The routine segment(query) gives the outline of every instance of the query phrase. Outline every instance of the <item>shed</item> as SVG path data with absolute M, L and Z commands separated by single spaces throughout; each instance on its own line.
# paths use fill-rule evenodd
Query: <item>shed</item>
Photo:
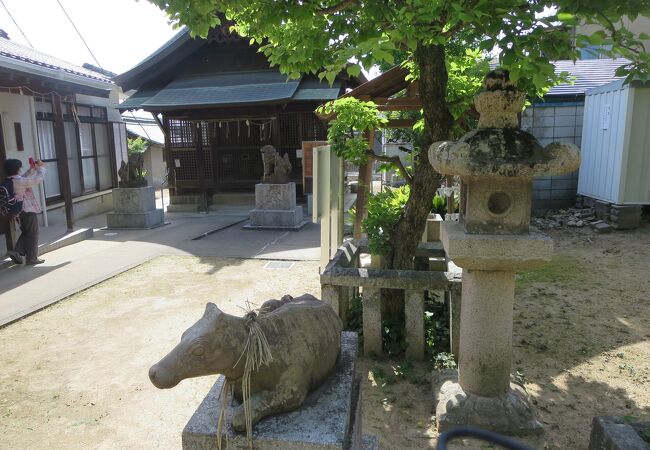
M 626 85 L 621 79 L 607 84 L 587 91 L 585 99 L 583 132 L 581 146 L 582 156 L 577 193 L 618 205 L 650 205 L 650 125 L 650 83 L 633 82 Z
M 541 99 L 536 101 L 521 114 L 521 127 L 535 136 L 543 146 L 553 142 L 570 143 L 580 146 L 583 134 L 583 114 L 585 93 L 590 90 L 622 78 L 616 76 L 616 69 L 628 63 L 625 58 L 612 59 L 565 61 L 554 61 L 556 73 L 566 72 L 571 76 L 571 81 L 555 86 Z M 542 214 L 551 209 L 572 207 L 575 203 L 578 183 L 578 170 L 576 172 L 559 176 L 535 178 L 533 186 L 533 211 L 538 214 Z

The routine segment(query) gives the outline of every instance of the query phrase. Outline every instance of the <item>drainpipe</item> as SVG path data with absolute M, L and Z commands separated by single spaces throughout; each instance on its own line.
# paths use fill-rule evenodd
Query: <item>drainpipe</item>
M 28 100 L 31 119 L 32 126 L 31 126 L 34 145 L 34 153 L 39 157 L 36 159 L 40 159 L 39 143 L 37 131 L 37 124 L 35 112 L 34 99 L 30 96 Z M 43 221 L 44 228 L 49 226 L 48 219 L 46 201 L 44 190 L 44 184 L 37 187 L 40 195 L 40 199 L 42 207 Z

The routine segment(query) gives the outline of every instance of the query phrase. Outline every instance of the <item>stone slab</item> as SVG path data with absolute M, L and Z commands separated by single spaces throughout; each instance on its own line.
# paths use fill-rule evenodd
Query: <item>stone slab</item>
M 358 340 L 356 333 L 343 332 L 341 342 L 341 354 L 335 371 L 322 386 L 308 396 L 304 404 L 295 411 L 263 419 L 253 429 L 254 449 L 259 450 L 355 450 L 363 448 L 377 448 L 371 446 L 373 439 L 365 439 L 370 447 L 363 447 L 361 428 L 361 406 L 359 380 L 355 372 Z M 188 423 L 182 433 L 182 449 L 187 450 L 204 450 L 217 448 L 217 428 L 221 387 L 224 379 L 221 375 Z M 224 444 L 227 436 L 229 449 L 248 449 L 245 434 L 236 432 L 228 425 L 224 425 Z M 226 413 L 229 424 L 232 410 L 230 405 Z
M 431 216 L 427 219 L 426 232 L 426 242 L 435 242 L 440 241 L 440 226 L 443 221 L 440 215 L 436 214 Z
M 304 220 L 294 227 L 289 227 L 267 226 L 253 226 L 249 223 L 243 226 L 242 229 L 250 231 L 257 230 L 274 230 L 295 231 L 299 231 L 303 229 L 307 225 L 312 222 L 306 221 L 308 220 Z
M 592 225 L 592 229 L 597 233 L 608 233 L 612 231 L 612 227 L 608 224 L 604 222 L 600 221 L 593 224 Z
M 428 270 L 431 271 L 443 271 L 441 272 L 447 271 L 447 262 L 446 258 L 442 257 L 436 257 L 432 258 L 428 258 Z
M 553 251 L 553 242 L 551 238 L 541 233 L 529 233 L 520 235 L 467 234 L 460 223 L 444 221 L 441 228 L 441 240 L 449 258 L 457 265 L 465 269 L 503 271 L 526 271 L 539 266 L 546 262 L 551 260 Z
M 610 219 L 611 225 L 614 229 L 621 230 L 630 230 L 638 228 L 641 224 L 641 216 L 634 218 L 628 218 L 616 220 L 612 216 Z
M 595 209 L 595 213 L 597 217 L 603 220 L 607 220 L 609 217 L 611 205 L 610 203 L 598 200 L 596 200 L 594 205 Z
M 650 449 L 650 444 L 644 441 L 632 424 L 626 422 L 622 417 L 610 416 L 598 416 L 593 419 L 588 450 L 646 450 Z M 650 424 L 645 425 L 650 426 Z
M 293 228 L 296 227 L 304 221 L 303 211 L 302 206 L 295 206 L 293 209 L 289 210 L 254 209 L 249 212 L 250 218 L 250 223 L 251 227 Z
M 38 255 L 41 256 L 49 252 L 54 251 L 66 246 L 74 244 L 93 237 L 94 231 L 92 227 L 88 228 L 82 228 L 66 234 L 66 235 L 51 242 L 46 242 L 38 246 Z M 0 259 L 0 270 L 15 265 L 13 261 L 7 257 L 6 259 Z M 0 326 L 4 325 L 0 319 Z M 0 258 L 4 258 L 1 255 Z
M 259 210 L 293 210 L 296 206 L 296 184 L 293 182 L 279 184 L 265 183 L 259 183 L 255 185 L 255 208 Z
M 155 196 L 155 189 L 151 186 L 138 188 L 114 188 L 112 191 L 114 212 L 118 213 L 137 213 L 154 210 L 156 209 Z
M 187 203 L 189 204 L 168 204 L 167 207 L 167 212 L 173 213 L 184 212 L 198 212 L 199 208 L 199 204 L 191 204 Z
M 201 201 L 201 195 L 171 195 L 169 198 L 170 205 L 182 205 L 187 204 L 198 205 Z
M 613 216 L 620 217 L 636 217 L 642 215 L 642 207 L 639 205 L 612 205 L 610 212 L 610 216 L 615 217 Z
M 157 227 L 163 225 L 163 209 L 155 209 L 141 213 L 121 213 L 117 212 L 113 213 L 107 213 L 107 227 L 111 229 L 148 229 Z

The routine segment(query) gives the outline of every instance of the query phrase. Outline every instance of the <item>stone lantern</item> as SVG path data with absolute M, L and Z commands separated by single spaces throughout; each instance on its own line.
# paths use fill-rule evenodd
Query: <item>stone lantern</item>
M 459 175 L 462 181 L 459 222 L 443 222 L 441 237 L 446 253 L 455 264 L 463 268 L 459 363 L 457 378 L 440 381 L 436 414 L 439 430 L 460 425 L 472 425 L 507 434 L 527 434 L 542 430 L 523 386 L 511 381 L 512 339 L 515 272 L 529 270 L 551 259 L 553 247 L 552 240 L 547 236 L 529 231 L 533 177 L 571 173 L 579 167 L 579 149 L 573 145 L 554 143 L 543 148 L 532 135 L 519 129 L 517 115 L 524 105 L 525 95 L 514 88 L 505 71 L 494 71 L 487 76 L 484 90 L 475 97 L 475 106 L 480 115 L 478 129 L 465 134 L 459 141 L 434 143 L 429 150 L 429 160 L 437 171 L 446 175 Z

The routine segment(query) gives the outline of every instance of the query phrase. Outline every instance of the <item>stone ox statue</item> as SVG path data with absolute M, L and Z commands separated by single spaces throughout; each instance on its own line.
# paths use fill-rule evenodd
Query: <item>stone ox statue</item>
M 268 365 L 262 365 L 250 374 L 250 405 L 252 426 L 266 416 L 295 410 L 303 403 L 308 393 L 324 382 L 336 365 L 340 350 L 341 320 L 329 305 L 308 294 L 293 299 L 288 295 L 279 300 L 269 300 L 263 304 L 255 320 L 262 330 L 270 348 L 272 360 Z M 223 373 L 227 381 L 232 381 L 235 397 L 239 402 L 232 415 L 232 425 L 235 430 L 246 431 L 246 424 L 240 379 L 244 376 L 245 357 L 242 357 L 248 338 L 250 325 L 245 318 L 233 316 L 222 312 L 214 303 L 208 303 L 202 318 L 182 334 L 180 343 L 166 356 L 149 370 L 149 377 L 157 388 L 170 388 L 187 378 Z

